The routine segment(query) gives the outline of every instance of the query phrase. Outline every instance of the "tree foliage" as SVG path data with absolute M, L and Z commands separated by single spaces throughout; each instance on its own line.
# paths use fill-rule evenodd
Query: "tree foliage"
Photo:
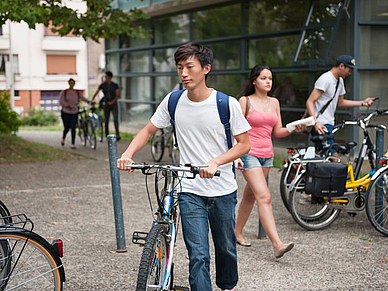
M 11 110 L 11 107 L 9 101 L 10 96 L 7 92 L 3 91 L 4 92 L 0 92 L 0 133 L 9 133 L 18 131 L 19 128 L 22 123 L 22 122 L 18 117 L 17 113 Z
M 98 38 L 113 38 L 121 34 L 125 34 L 131 37 L 147 37 L 147 31 L 138 22 L 149 17 L 140 10 L 135 8 L 125 12 L 111 5 L 114 0 L 86 0 L 87 10 L 84 14 L 62 5 L 62 0 L 2 0 L 0 3 L 0 25 L 4 24 L 8 20 L 16 22 L 26 22 L 31 29 L 35 29 L 35 24 L 43 24 L 49 27 L 50 21 L 55 28 L 51 31 L 58 32 L 62 37 L 70 33 L 81 36 L 85 39 L 90 38 L 98 42 Z

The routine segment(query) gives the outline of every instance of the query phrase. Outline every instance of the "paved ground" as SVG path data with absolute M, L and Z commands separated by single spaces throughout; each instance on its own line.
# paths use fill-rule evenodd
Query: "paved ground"
M 136 230 L 147 231 L 151 224 L 151 214 L 145 192 L 144 177 L 139 173 L 128 174 L 123 172 L 120 176 L 127 247 L 128 253 L 114 253 L 116 242 L 107 147 L 105 143 L 98 143 L 96 151 L 78 144 L 76 152 L 92 158 L 79 161 L 68 161 L 41 163 L 28 163 L 0 165 L 0 199 L 9 206 L 12 213 L 25 212 L 35 223 L 35 231 L 45 237 L 61 238 L 64 242 L 64 261 L 67 280 L 64 290 L 135 290 L 137 270 L 142 250 L 139 246 L 131 244 L 131 233 Z M 343 213 L 337 221 L 328 229 L 317 232 L 308 232 L 297 225 L 282 204 L 278 188 L 280 173 L 274 168 L 270 174 L 270 189 L 272 194 L 274 213 L 279 233 L 284 242 L 295 241 L 295 249 L 279 260 L 275 260 L 270 240 L 257 240 L 258 216 L 256 210 L 252 214 L 245 229 L 245 237 L 252 241 L 252 248 L 238 247 L 239 275 L 238 291 L 247 290 L 388 290 L 388 238 L 381 235 L 370 225 L 365 213 L 360 214 L 353 218 Z M 187 286 L 188 263 L 184 244 L 180 233 L 175 254 L 175 283 Z M 60 147 L 60 132 L 19 132 L 18 135 L 26 139 L 40 142 Z M 151 162 L 150 149 L 146 148 L 137 155 L 135 161 Z M 240 187 L 239 196 L 240 200 L 244 183 L 241 173 L 236 176 Z M 126 149 L 127 143 L 120 141 L 118 145 L 119 155 Z M 68 143 L 63 149 L 71 151 Z M 212 274 L 214 282 L 214 268 L 212 264 Z

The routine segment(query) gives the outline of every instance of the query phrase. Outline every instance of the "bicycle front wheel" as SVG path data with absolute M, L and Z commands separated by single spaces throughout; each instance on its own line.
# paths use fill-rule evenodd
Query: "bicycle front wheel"
M 0 283 L 1 289 L 5 291 L 10 290 L 38 290 L 42 291 L 49 290 L 60 291 L 63 287 L 64 274 L 62 277 L 63 267 L 59 259 L 54 256 L 50 247 L 49 243 L 36 234 L 20 230 L 13 230 L 11 231 L 0 231 L 0 259 L 4 268 L 1 269 Z
M 376 230 L 385 235 L 388 236 L 388 167 L 376 178 L 368 188 L 366 196 L 366 210 L 368 218 L 371 223 Z
M 340 209 L 331 208 L 329 202 L 326 202 L 324 198 L 305 193 L 305 184 L 306 174 L 302 174 L 298 179 L 290 193 L 289 201 L 290 211 L 295 221 L 302 227 L 308 230 L 319 230 L 323 229 L 327 227 L 333 223 L 340 213 Z
M 164 152 L 164 146 L 165 148 L 164 141 L 164 133 L 163 129 L 158 129 L 152 137 L 151 144 L 151 153 L 154 161 L 156 162 L 160 162 L 163 156 Z
M 156 291 L 161 290 L 165 278 L 164 277 L 167 264 L 168 245 L 166 239 L 166 228 L 162 225 L 156 223 L 151 229 L 147 237 L 145 245 L 143 251 L 139 268 L 136 291 L 144 291 L 146 290 L 151 291 Z
M 87 121 L 88 139 L 91 148 L 96 150 L 97 139 L 96 141 L 95 129 L 94 120 L 90 119 Z

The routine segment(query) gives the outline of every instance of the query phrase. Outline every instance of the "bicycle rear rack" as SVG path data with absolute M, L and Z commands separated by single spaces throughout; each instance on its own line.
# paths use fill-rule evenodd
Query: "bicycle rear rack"
M 5 230 L 15 228 L 19 228 L 27 230 L 31 232 L 33 232 L 32 231 L 34 227 L 34 223 L 24 214 L 15 214 L 17 215 L 4 216 L 0 217 L 0 230 Z
M 132 237 L 132 243 L 134 244 L 138 244 L 142 246 L 144 246 L 146 241 L 146 239 L 148 235 L 148 233 L 139 231 L 134 231 Z

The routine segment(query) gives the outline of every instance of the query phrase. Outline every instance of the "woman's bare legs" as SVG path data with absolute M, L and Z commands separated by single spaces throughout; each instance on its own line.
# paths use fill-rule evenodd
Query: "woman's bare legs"
M 235 233 L 237 238 L 242 238 L 242 230 L 246 222 L 253 207 L 254 202 L 256 199 L 258 208 L 260 220 L 265 231 L 272 243 L 275 251 L 279 251 L 286 246 L 280 239 L 277 230 L 272 210 L 271 199 L 271 195 L 266 182 L 266 176 L 268 175 L 270 168 L 251 168 L 243 172 L 244 177 L 247 182 L 247 185 L 244 191 L 243 198 L 240 205 L 236 223 Z M 252 196 L 255 198 L 252 203 Z M 242 210 L 241 215 L 240 214 L 240 209 Z
M 235 232 L 237 240 L 240 241 L 246 242 L 247 240 L 243 237 L 242 232 L 243 229 L 249 217 L 254 205 L 255 200 L 256 200 L 252 190 L 251 189 L 248 183 L 247 183 L 244 190 L 242 200 L 239 206 L 239 207 L 235 228 Z

